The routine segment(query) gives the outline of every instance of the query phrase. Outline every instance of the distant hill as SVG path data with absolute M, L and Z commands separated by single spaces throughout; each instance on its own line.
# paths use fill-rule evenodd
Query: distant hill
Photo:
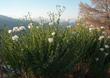
M 29 23 L 29 21 L 21 20 L 22 19 L 17 19 L 10 17 L 2 15 L 0 15 L 0 28 L 4 27 L 5 26 L 9 28 L 11 28 L 17 26 L 22 26 L 20 25 L 27 26 Z M 67 26 L 69 24 L 70 25 L 74 25 L 75 24 L 75 20 L 73 19 L 71 19 L 67 21 L 64 20 L 60 21 L 61 25 L 63 26 Z M 40 21 L 38 18 L 37 20 L 33 20 L 33 22 L 37 25 Z M 48 20 L 47 19 L 47 21 L 48 21 Z
M 26 21 L 21 20 L 12 18 L 10 17 L 5 16 L 1 15 L 0 16 L 0 28 L 4 26 L 6 26 L 10 28 L 14 27 L 15 26 L 22 25 L 26 25 Z

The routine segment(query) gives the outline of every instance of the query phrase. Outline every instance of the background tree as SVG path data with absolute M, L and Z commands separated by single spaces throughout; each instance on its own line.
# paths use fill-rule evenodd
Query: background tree
M 92 5 L 90 5 L 82 3 L 80 5 L 80 9 L 81 9 L 80 11 L 82 18 L 83 16 L 87 24 L 97 26 L 106 26 L 104 27 L 110 30 L 110 0 L 91 0 Z

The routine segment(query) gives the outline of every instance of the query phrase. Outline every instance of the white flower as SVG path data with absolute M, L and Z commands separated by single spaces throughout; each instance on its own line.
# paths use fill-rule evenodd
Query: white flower
M 37 29 L 39 29 L 39 26 L 36 26 Z
M 106 34 L 105 30 L 104 32 L 103 30 L 102 34 Z
M 105 27 L 103 26 L 99 27 L 102 29 L 105 29 Z
M 30 29 L 34 26 L 29 25 L 28 28 Z
M 98 40 L 100 40 L 104 39 L 104 36 L 100 36 Z
M 104 48 L 100 48 L 100 51 L 104 51 Z
M 94 28 L 89 28 L 90 33 L 93 29 L 94 31 Z
M 12 30 L 8 30 L 8 33 L 12 33 Z
M 53 22 L 50 22 L 49 24 L 50 26 L 53 25 Z
M 51 35 L 53 36 L 57 33 L 54 32 L 52 32 Z
M 110 39 L 110 36 L 108 36 L 108 39 Z
M 55 40 L 52 38 L 48 38 L 48 42 L 51 43 Z
M 109 45 L 105 45 L 105 48 L 109 48 Z
M 19 31 L 26 30 L 25 26 L 20 26 L 19 29 Z
M 19 30 L 19 28 L 17 27 L 13 27 L 13 32 L 18 32 Z
M 31 27 L 32 26 L 28 26 L 29 30 Z
M 73 26 L 69 25 L 68 24 L 67 28 L 71 28 Z
M 29 29 L 33 27 L 33 23 L 29 23 L 28 26 Z
M 17 41 L 18 41 L 18 37 L 19 38 L 17 35 L 13 35 L 15 36 L 12 36 L 12 40 Z
M 105 56 L 108 56 L 109 54 L 110 53 L 105 53 Z
M 96 61 L 99 61 L 99 58 L 96 58 Z

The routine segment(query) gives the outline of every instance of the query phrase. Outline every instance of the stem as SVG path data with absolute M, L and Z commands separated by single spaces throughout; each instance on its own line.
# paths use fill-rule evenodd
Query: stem
M 0 61 L 0 78 L 3 78 L 4 77 L 2 67 L 3 62 L 1 58 Z

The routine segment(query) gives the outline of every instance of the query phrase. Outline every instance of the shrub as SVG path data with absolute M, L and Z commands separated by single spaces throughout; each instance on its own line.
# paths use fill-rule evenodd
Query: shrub
M 21 76 L 19 77 L 24 78 L 30 77 L 31 78 L 35 76 L 35 77 L 50 78 L 64 78 L 65 74 L 69 73 L 70 72 L 75 72 L 75 70 L 79 71 L 78 75 L 82 77 L 80 78 L 83 78 L 88 71 L 89 71 L 93 72 L 95 76 L 99 78 L 104 77 L 104 78 L 106 77 L 101 75 L 105 75 L 104 72 L 107 67 L 109 63 L 109 59 L 110 55 L 109 54 L 110 50 L 109 45 L 110 47 L 110 40 L 109 36 L 105 35 L 101 29 L 92 29 L 81 26 L 78 26 L 74 28 L 73 27 L 69 28 L 48 26 L 42 27 L 30 26 L 29 29 L 25 28 L 22 30 L 18 31 L 19 27 L 17 30 L 17 31 L 9 33 L 7 29 L 2 30 L 0 35 L 1 39 L 1 51 L 0 55 L 3 57 L 1 58 L 4 62 L 3 61 L 3 65 L 7 67 L 8 70 L 17 76 Z M 75 67 L 78 65 L 80 66 L 80 72 L 79 69 Z M 88 67 L 85 67 L 84 69 L 84 65 L 88 65 Z M 98 75 L 101 74 L 100 76 Z

